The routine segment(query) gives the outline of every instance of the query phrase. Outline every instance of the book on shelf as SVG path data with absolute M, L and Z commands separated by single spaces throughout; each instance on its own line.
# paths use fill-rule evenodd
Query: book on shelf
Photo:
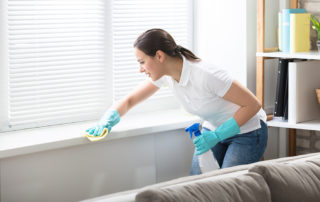
M 283 9 L 282 12 L 282 40 L 281 38 L 282 44 L 282 50 L 285 52 L 289 52 L 290 50 L 290 14 L 295 13 L 306 13 L 306 10 L 304 9 Z
M 295 14 L 290 14 L 290 51 L 291 53 L 298 52 L 306 52 L 310 50 L 310 13 L 293 13 Z
M 278 14 L 278 43 L 279 51 L 283 51 L 282 44 L 283 43 L 282 40 L 283 25 L 282 23 L 283 19 L 282 21 L 283 16 L 282 18 L 282 14 L 280 11 Z
M 285 120 L 286 118 L 285 114 L 286 108 L 288 101 L 288 96 L 286 96 L 287 90 L 286 85 L 287 87 L 288 77 L 288 65 L 290 61 L 294 61 L 291 59 L 286 59 L 280 58 L 278 62 L 277 82 L 276 89 L 275 101 L 274 106 L 273 119 L 280 120 Z
M 297 123 L 314 120 L 320 120 L 320 106 L 317 102 L 316 96 L 314 92 L 314 89 L 320 86 L 320 61 L 301 61 L 297 62 L 290 62 L 288 70 L 288 85 L 289 89 L 288 94 L 288 123 Z
M 283 118 L 284 120 L 288 120 L 288 70 L 287 68 L 286 79 L 285 87 L 284 96 L 283 111 Z

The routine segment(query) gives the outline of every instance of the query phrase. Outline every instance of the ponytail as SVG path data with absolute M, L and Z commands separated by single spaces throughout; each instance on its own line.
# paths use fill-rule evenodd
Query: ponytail
M 186 59 L 190 61 L 194 61 L 195 62 L 200 60 L 201 59 L 194 54 L 194 53 L 187 49 L 179 45 L 177 45 L 176 50 L 177 53 L 183 55 Z

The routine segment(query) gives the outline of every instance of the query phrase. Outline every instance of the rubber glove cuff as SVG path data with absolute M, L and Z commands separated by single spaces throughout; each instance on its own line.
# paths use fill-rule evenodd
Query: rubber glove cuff
M 221 141 L 225 139 L 229 138 L 239 133 L 240 133 L 240 128 L 234 118 L 232 117 L 222 124 L 214 131 L 217 136 L 220 140 Z

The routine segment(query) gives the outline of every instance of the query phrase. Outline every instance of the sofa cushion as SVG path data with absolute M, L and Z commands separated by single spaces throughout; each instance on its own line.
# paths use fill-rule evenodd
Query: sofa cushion
M 177 201 L 186 202 L 208 202 L 212 201 L 225 202 L 230 202 L 234 201 L 241 202 L 257 202 L 255 201 L 264 202 L 271 202 L 270 192 L 266 183 L 262 176 L 255 173 L 247 173 L 242 175 L 217 178 L 213 177 L 208 179 L 195 182 L 185 183 L 180 184 L 172 186 L 164 187 L 157 189 L 153 188 L 144 190 L 136 195 L 136 202 L 145 202 L 149 201 L 160 202 L 179 202 Z
M 300 161 L 292 163 L 281 164 L 277 163 L 267 163 L 254 166 L 248 170 L 251 172 L 256 172 L 264 177 L 269 187 L 271 193 L 271 197 L 273 202 L 281 202 L 285 201 L 296 202 L 306 201 L 311 202 L 318 202 L 320 199 L 320 156 L 306 161 Z

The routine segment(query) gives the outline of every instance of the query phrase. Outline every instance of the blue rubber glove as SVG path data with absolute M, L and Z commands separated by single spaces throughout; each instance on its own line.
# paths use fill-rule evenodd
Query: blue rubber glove
M 201 135 L 196 137 L 193 141 L 194 144 L 196 148 L 196 155 L 200 155 L 206 152 L 213 147 L 220 141 L 218 137 L 217 136 L 214 131 L 203 131 Z
M 239 133 L 240 129 L 234 118 L 233 117 L 228 120 L 222 124 L 214 131 L 204 131 L 201 135 L 196 137 L 193 141 L 194 144 L 196 148 L 196 155 L 200 155 L 204 153 L 213 147 L 219 142 L 223 140 L 231 137 Z
M 117 110 L 113 109 L 111 110 L 107 110 L 101 118 L 96 126 L 90 128 L 85 131 L 88 133 L 94 136 L 100 136 L 104 129 L 105 127 L 106 129 L 107 127 L 109 134 L 113 126 L 115 126 L 120 120 L 120 116 Z

